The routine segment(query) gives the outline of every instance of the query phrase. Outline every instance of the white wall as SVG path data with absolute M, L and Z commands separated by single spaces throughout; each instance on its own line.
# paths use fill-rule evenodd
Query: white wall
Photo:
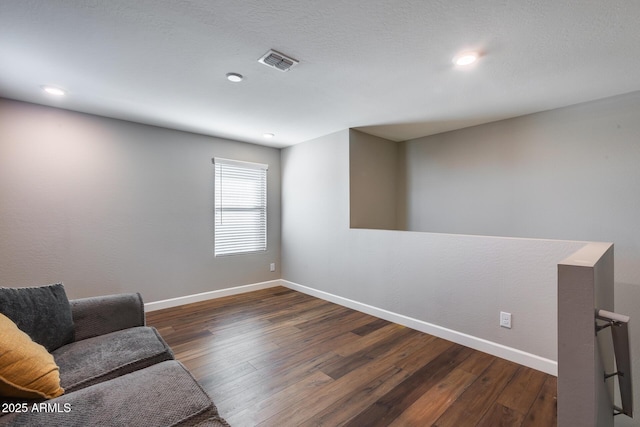
M 556 285 L 557 263 L 585 244 L 581 242 L 452 235 L 416 232 L 356 229 L 349 229 L 349 131 L 343 131 L 282 150 L 282 178 L 283 222 L 282 235 L 283 279 L 337 296 L 353 300 L 497 344 L 494 349 L 504 346 L 551 360 L 557 358 Z M 513 313 L 513 330 L 499 328 L 498 321 L 500 309 Z M 507 349 L 503 355 L 514 354 Z
M 127 291 L 140 291 L 147 302 L 272 280 L 280 278 L 280 271 L 269 273 L 269 262 L 280 264 L 280 151 L 275 149 L 7 100 L 0 99 L 0 286 L 20 287 L 63 281 L 71 298 Z M 223 157 L 269 164 L 268 181 L 268 250 L 266 254 L 233 256 L 218 258 L 213 257 L 213 157 Z

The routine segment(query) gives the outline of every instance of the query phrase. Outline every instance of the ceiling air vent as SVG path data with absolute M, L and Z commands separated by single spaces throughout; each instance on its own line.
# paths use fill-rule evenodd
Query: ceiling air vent
M 299 63 L 299 61 L 273 50 L 271 50 L 258 59 L 259 62 L 270 67 L 275 68 L 281 71 L 286 72 Z

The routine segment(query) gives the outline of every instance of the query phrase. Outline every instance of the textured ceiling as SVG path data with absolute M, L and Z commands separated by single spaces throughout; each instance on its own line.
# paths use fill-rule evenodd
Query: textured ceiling
M 620 0 L 307 0 L 0 0 L 0 96 L 155 125 L 279 147 L 290 145 L 350 127 L 395 140 L 402 140 L 639 90 L 640 48 L 640 1 Z M 300 64 L 285 74 L 256 62 L 270 48 L 298 58 Z M 471 70 L 453 68 L 450 58 L 463 49 L 480 49 L 482 58 Z M 39 89 L 47 83 L 69 90 L 64 99 L 47 98 Z M 233 85 L 224 78 L 229 71 L 244 74 L 245 81 Z M 269 142 L 262 137 L 264 131 L 277 135 Z

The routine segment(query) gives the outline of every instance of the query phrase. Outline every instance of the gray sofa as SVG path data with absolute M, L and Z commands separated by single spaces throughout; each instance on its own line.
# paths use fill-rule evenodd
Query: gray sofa
M 210 398 L 181 363 L 175 360 L 172 351 L 154 328 L 145 326 L 144 306 L 140 294 L 122 294 L 67 301 L 72 319 L 72 334 L 65 340 L 69 342 L 53 349 L 46 342 L 41 344 L 50 351 L 59 367 L 60 384 L 66 392 L 58 397 L 46 400 L 19 400 L 0 397 L 4 410 L 0 417 L 0 425 L 19 426 L 185 426 L 229 426 L 220 416 Z M 2 288 L 0 292 L 0 311 L 37 342 L 37 333 L 56 324 L 53 320 L 48 324 L 34 329 L 33 336 L 29 331 L 29 325 L 22 327 L 19 321 L 26 308 L 13 302 L 20 297 L 21 289 L 37 290 L 39 288 Z M 55 300 L 66 299 L 59 296 L 61 284 L 56 288 L 47 289 L 47 293 L 56 292 Z M 18 402 L 27 402 L 26 411 L 14 412 L 5 410 L 20 408 Z M 49 303 L 33 310 L 41 314 L 55 304 Z M 33 403 L 47 403 L 34 407 L 42 410 L 33 410 Z M 65 305 L 63 300 L 57 309 L 64 310 Z M 44 331 L 50 336 L 65 335 Z M 42 318 L 35 321 L 42 323 Z

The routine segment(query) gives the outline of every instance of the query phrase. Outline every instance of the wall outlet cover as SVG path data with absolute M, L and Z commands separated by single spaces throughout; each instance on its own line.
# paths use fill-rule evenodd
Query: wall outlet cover
M 511 329 L 511 313 L 504 312 L 500 312 L 500 326 L 502 327 Z

